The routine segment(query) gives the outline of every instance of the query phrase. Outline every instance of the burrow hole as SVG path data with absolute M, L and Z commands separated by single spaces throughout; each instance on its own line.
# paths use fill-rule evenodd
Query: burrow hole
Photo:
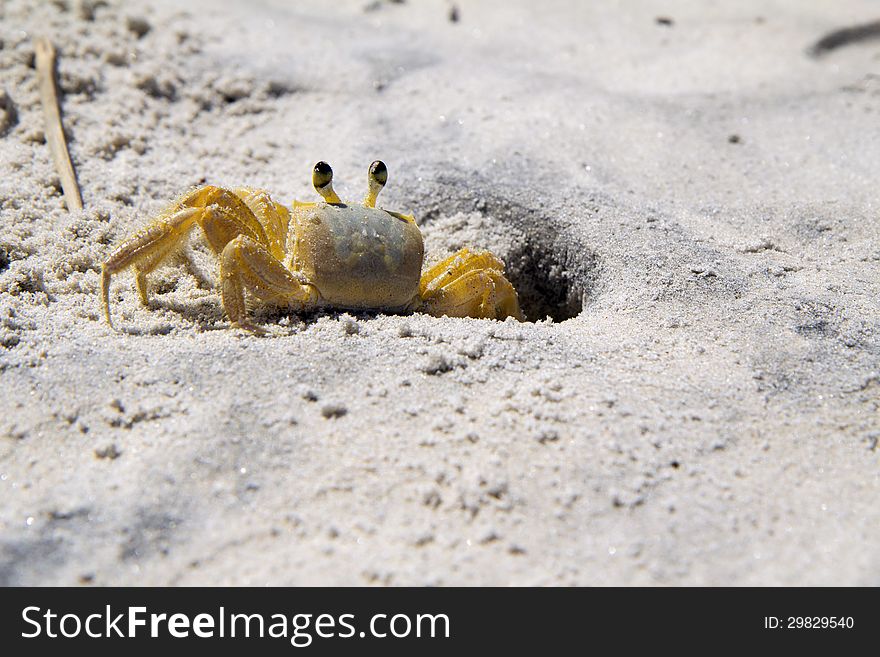
M 576 273 L 560 254 L 537 245 L 525 244 L 506 254 L 499 254 L 506 263 L 506 275 L 517 291 L 521 308 L 528 321 L 539 321 L 549 317 L 558 322 L 574 318 L 582 313 L 588 282 L 579 279 Z

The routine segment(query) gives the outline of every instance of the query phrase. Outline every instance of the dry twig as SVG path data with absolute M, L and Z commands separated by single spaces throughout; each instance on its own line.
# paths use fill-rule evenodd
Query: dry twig
M 48 38 L 40 37 L 35 41 L 36 65 L 41 101 L 43 106 L 46 126 L 46 136 L 56 169 L 59 175 L 66 204 L 69 211 L 81 210 L 83 206 L 80 191 L 70 158 L 62 126 L 55 77 L 55 50 Z

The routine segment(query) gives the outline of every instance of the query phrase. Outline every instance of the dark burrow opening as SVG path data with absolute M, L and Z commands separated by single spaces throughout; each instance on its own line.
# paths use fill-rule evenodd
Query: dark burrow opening
M 521 308 L 528 321 L 540 321 L 549 317 L 558 322 L 574 318 L 582 312 L 587 291 L 586 281 L 580 279 L 573 268 L 562 258 L 561 254 L 526 240 L 508 253 L 499 254 L 506 263 L 506 275 L 517 291 Z

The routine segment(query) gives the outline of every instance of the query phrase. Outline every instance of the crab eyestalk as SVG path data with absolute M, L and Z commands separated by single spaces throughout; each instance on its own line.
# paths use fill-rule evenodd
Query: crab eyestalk
M 312 180 L 314 186 L 316 190 L 324 199 L 329 204 L 342 204 L 341 200 L 335 192 L 332 185 L 333 174 L 332 169 L 326 162 L 320 161 L 314 166 Z
M 384 187 L 387 182 L 387 167 L 383 162 L 377 160 L 372 163 L 369 169 L 368 176 L 368 192 L 364 200 L 364 205 L 369 208 L 374 208 L 376 201 L 378 195 Z

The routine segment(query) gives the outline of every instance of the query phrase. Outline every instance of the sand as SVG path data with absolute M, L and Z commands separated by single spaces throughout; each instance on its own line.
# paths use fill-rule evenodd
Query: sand
M 872 2 L 604 3 L 446 1 L 290 3 L 274 0 L 122 3 L 6 0 L 0 14 L 0 584 L 743 585 L 880 585 L 880 225 L 876 192 L 880 157 L 880 41 L 868 38 L 811 53 L 808 48 L 832 31 L 877 20 Z M 189 265 L 176 263 L 153 276 L 151 308 L 140 307 L 130 274 L 114 277 L 111 299 L 117 332 L 103 323 L 98 296 L 100 263 L 118 243 L 191 185 L 262 186 L 282 201 L 316 199 L 309 173 L 316 160 L 332 163 L 340 196 L 357 201 L 365 191 L 367 166 L 378 157 L 391 172 L 379 205 L 417 216 L 432 260 L 462 246 L 489 248 L 504 259 L 530 321 L 525 323 L 342 312 L 298 314 L 261 306 L 255 315 L 272 333 L 262 339 L 228 327 L 213 280 L 217 263 L 194 235 Z M 48 35 L 58 48 L 62 114 L 86 209 L 67 213 L 45 139 L 33 62 L 33 38 Z

